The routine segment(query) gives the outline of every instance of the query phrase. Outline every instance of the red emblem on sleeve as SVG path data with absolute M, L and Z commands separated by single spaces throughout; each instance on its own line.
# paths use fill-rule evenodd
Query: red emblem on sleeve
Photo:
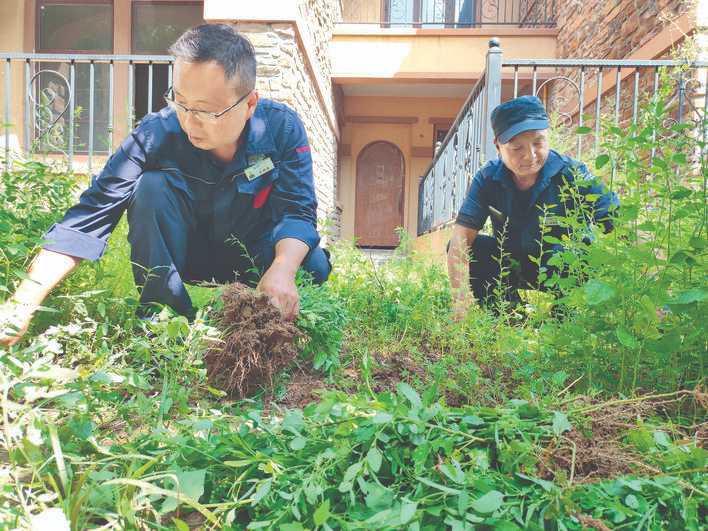
M 310 151 L 310 146 L 308 145 L 304 146 L 297 147 L 296 149 L 295 149 L 297 153 L 302 153 Z

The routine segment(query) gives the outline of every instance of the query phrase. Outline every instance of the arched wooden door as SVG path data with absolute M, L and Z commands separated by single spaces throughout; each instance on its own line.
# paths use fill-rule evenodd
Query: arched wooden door
M 358 156 L 357 163 L 355 230 L 358 245 L 364 247 L 395 247 L 399 242 L 394 229 L 403 225 L 405 163 L 402 152 L 393 144 L 383 141 L 377 141 L 366 146 Z

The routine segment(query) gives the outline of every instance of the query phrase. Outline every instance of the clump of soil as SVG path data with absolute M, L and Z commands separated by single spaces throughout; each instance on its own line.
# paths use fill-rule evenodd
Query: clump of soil
M 303 336 L 295 324 L 284 320 L 279 310 L 270 303 L 268 297 L 240 283 L 234 283 L 225 287 L 222 295 L 223 307 L 215 316 L 215 324 L 222 332 L 222 341 L 208 350 L 205 357 L 208 377 L 211 385 L 225 391 L 233 398 L 243 398 L 251 395 L 261 388 L 272 390 L 274 374 L 292 364 L 298 353 L 296 341 Z
M 590 420 L 585 431 L 575 427 L 565 434 L 565 439 L 558 445 L 552 441 L 545 451 L 545 465 L 548 477 L 553 477 L 558 470 L 564 470 L 568 476 L 572 475 L 579 482 L 595 479 L 610 478 L 632 472 L 631 465 L 638 463 L 638 456 L 621 441 L 629 430 L 636 427 L 638 418 L 644 418 L 654 412 L 649 403 L 641 402 L 619 406 L 608 406 L 589 413 Z
M 319 399 L 319 391 L 331 388 L 325 381 L 316 374 L 305 370 L 300 370 L 293 374 L 285 389 L 283 396 L 277 401 L 279 405 L 284 407 L 301 409 L 311 403 Z
M 426 372 L 421 362 L 408 352 L 395 351 L 386 353 L 382 352 L 374 352 L 372 356 L 376 364 L 373 370 L 372 387 L 373 391 L 378 393 L 386 391 L 395 392 L 397 384 L 400 382 L 412 383 L 416 378 L 422 380 L 426 377 Z
M 575 427 L 565 435 L 560 443 L 550 442 L 544 452 L 541 467 L 547 478 L 554 478 L 560 470 L 568 477 L 572 476 L 579 483 L 611 478 L 630 473 L 639 468 L 645 471 L 658 472 L 644 462 L 641 456 L 624 441 L 628 431 L 637 427 L 638 420 L 665 414 L 684 399 L 693 399 L 697 407 L 702 408 L 705 404 L 706 395 L 697 389 L 693 391 L 680 391 L 665 399 L 650 398 L 624 402 L 603 404 L 586 399 L 579 405 L 594 406 L 588 413 L 589 423 L 583 431 Z M 675 425 L 675 429 L 702 446 L 703 442 L 700 432 L 704 424 L 681 430 Z

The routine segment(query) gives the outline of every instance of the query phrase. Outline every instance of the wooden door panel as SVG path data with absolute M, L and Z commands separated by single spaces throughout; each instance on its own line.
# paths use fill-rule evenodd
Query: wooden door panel
M 394 229 L 403 225 L 404 189 L 404 176 L 405 172 L 403 155 L 395 145 L 383 141 L 373 143 L 364 148 L 357 160 L 356 200 L 355 219 L 355 234 L 359 247 L 395 247 L 399 241 Z

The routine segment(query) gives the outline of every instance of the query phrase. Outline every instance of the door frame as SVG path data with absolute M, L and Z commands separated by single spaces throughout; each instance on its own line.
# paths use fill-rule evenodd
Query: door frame
M 355 240 L 358 234 L 357 225 L 358 216 L 357 201 L 360 183 L 359 176 L 359 166 L 362 155 L 373 145 L 381 143 L 390 145 L 397 150 L 401 157 L 402 165 L 402 174 L 401 181 L 402 195 L 400 209 L 400 223 L 398 226 L 406 228 L 406 212 L 405 210 L 407 202 L 407 177 L 406 158 L 402 149 L 395 143 L 388 140 L 378 139 L 367 143 L 362 147 L 358 153 L 355 161 L 354 170 L 355 183 L 354 188 L 354 228 L 353 233 Z M 361 245 L 357 242 L 357 247 L 372 248 L 392 248 L 396 246 L 388 245 Z

